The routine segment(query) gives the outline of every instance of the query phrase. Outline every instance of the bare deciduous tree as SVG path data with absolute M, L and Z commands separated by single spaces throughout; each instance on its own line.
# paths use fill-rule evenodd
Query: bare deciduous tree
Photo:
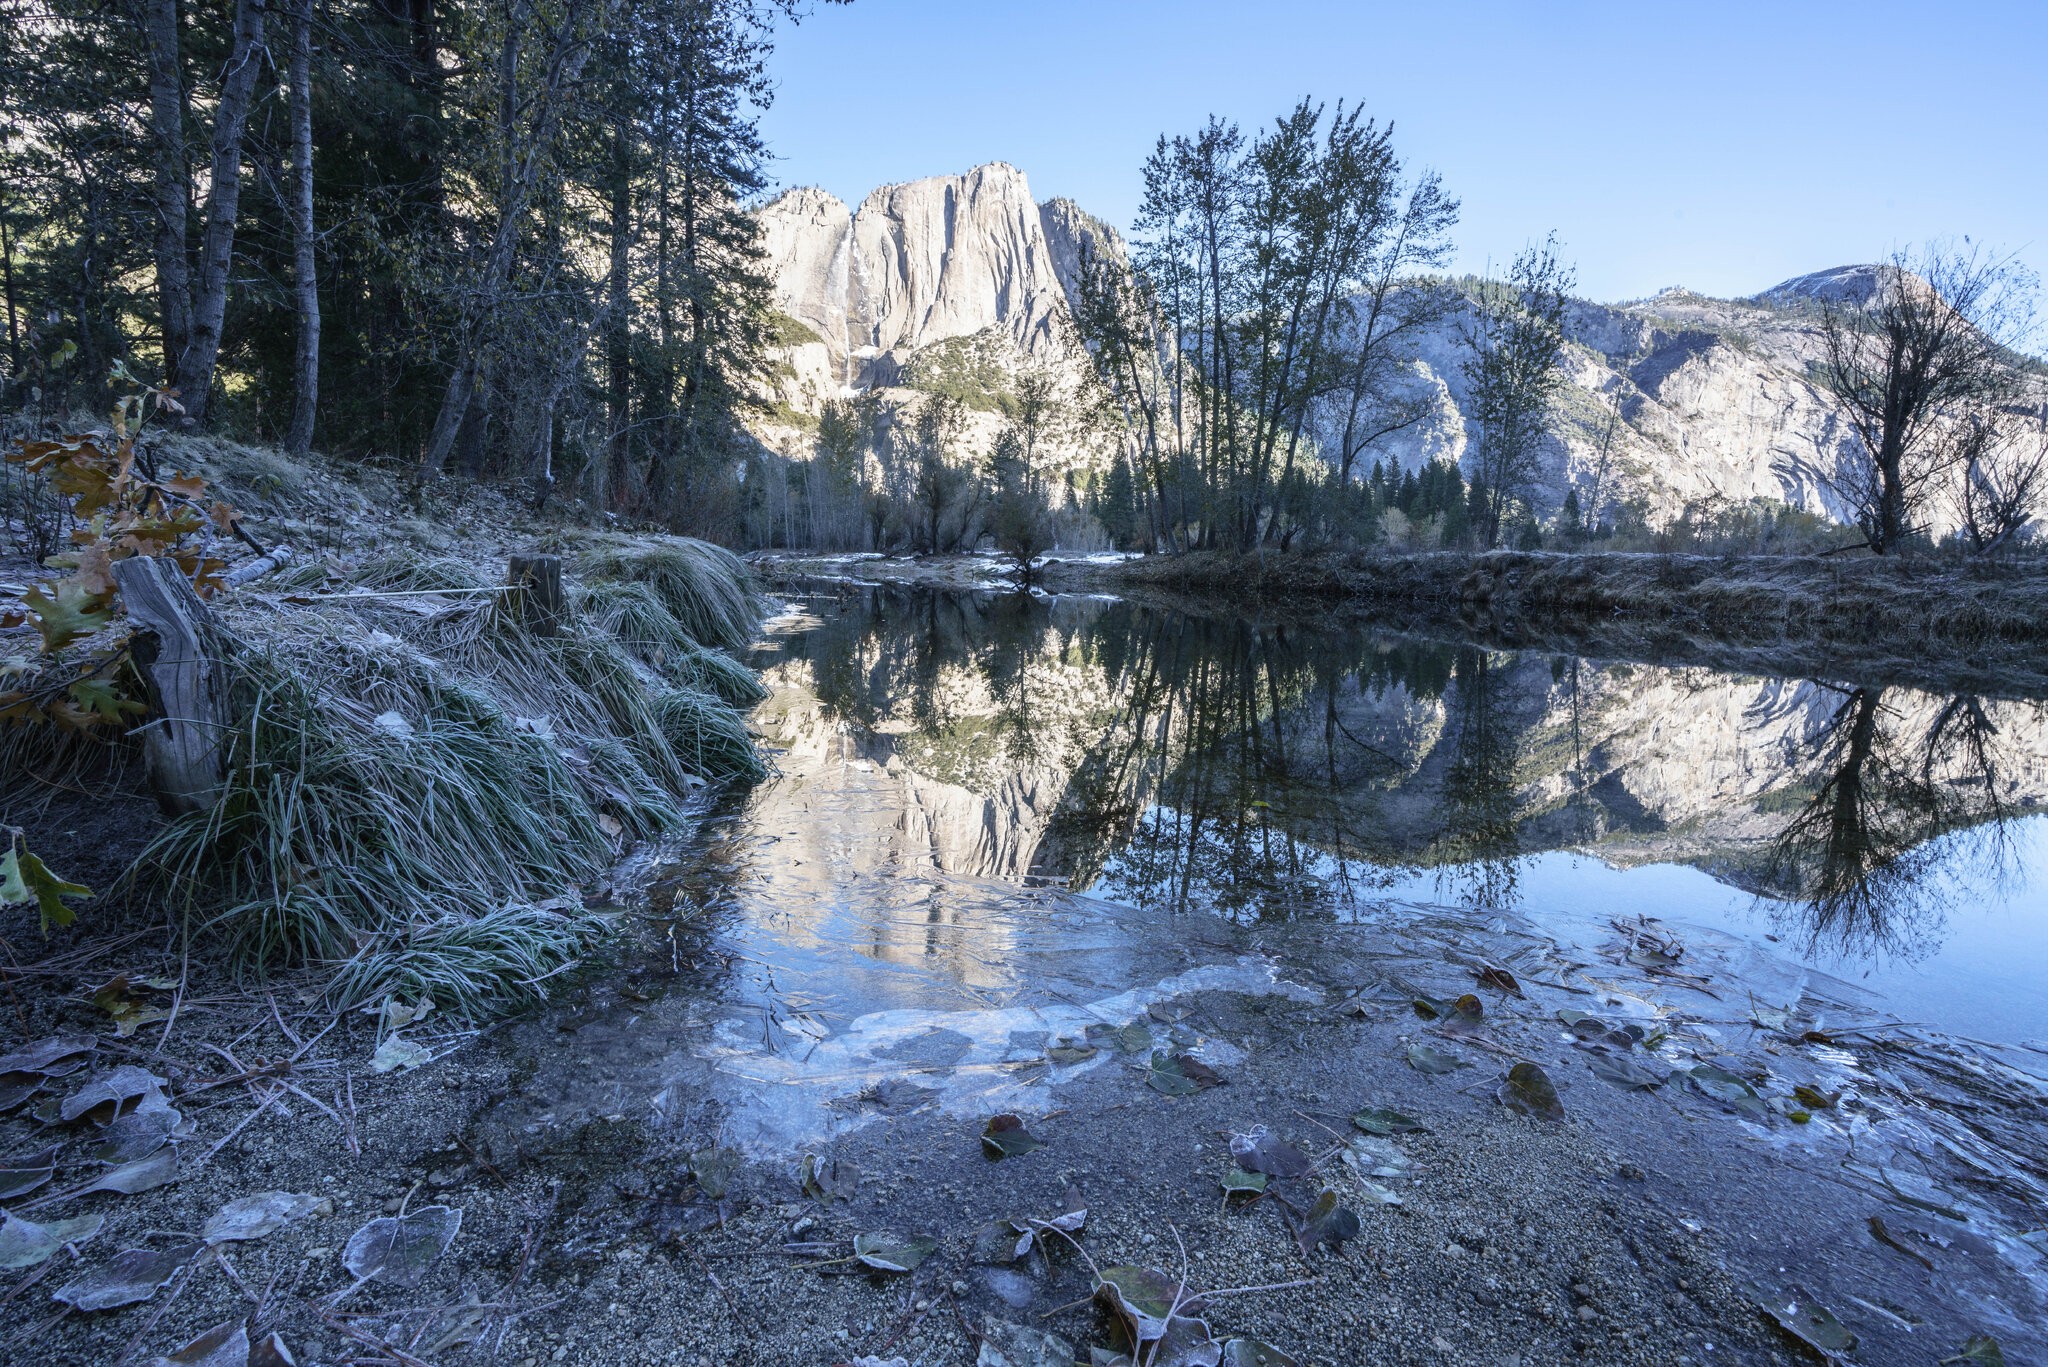
M 2003 413 L 1993 420 L 1971 419 L 1960 439 L 1962 468 L 1954 484 L 1953 498 L 1961 536 L 1972 549 L 1987 554 L 2009 545 L 2035 518 L 2048 491 L 2048 406 L 2030 420 Z
M 1898 251 L 1880 266 L 1869 294 L 1859 303 L 1828 299 L 1821 306 L 1822 378 L 1857 440 L 1829 482 L 1850 507 L 1873 552 L 1891 553 L 1924 529 L 1932 498 L 1950 476 L 1967 467 L 1975 443 L 2015 395 L 2018 380 L 2010 349 L 2029 332 L 2032 276 L 2015 260 L 1966 243 Z

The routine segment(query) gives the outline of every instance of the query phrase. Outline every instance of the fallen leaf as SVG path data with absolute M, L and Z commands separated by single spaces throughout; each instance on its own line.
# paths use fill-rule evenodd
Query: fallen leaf
M 1284 1179 L 1306 1175 L 1314 1164 L 1298 1147 L 1282 1139 L 1261 1126 L 1248 1133 L 1233 1135 L 1229 1142 L 1230 1151 L 1238 1167 L 1247 1171 Z
M 1022 1155 L 1045 1145 L 1027 1131 L 1022 1120 L 1014 1114 L 1004 1113 L 996 1116 L 987 1122 L 981 1141 L 984 1152 L 991 1161 Z
M 318 1212 L 323 1205 L 332 1207 L 324 1198 L 281 1191 L 270 1191 L 230 1200 L 207 1222 L 201 1233 L 208 1244 L 259 1240 L 289 1224 Z
M 805 1194 L 815 1199 L 829 1203 L 833 1199 L 849 1199 L 859 1182 L 858 1170 L 852 1163 L 836 1158 L 822 1158 L 816 1155 L 805 1154 L 801 1171 L 801 1185 Z
M 400 1217 L 384 1217 L 370 1221 L 352 1235 L 343 1252 L 344 1267 L 359 1281 L 378 1281 L 406 1289 L 416 1287 L 434 1261 L 446 1250 L 460 1229 L 462 1212 L 446 1206 L 427 1206 Z
M 1100 1271 L 1095 1292 L 1111 1312 L 1122 1318 L 1132 1340 L 1141 1347 L 1165 1337 L 1170 1321 L 1196 1316 L 1201 1308 L 1200 1298 L 1178 1280 L 1155 1268 L 1121 1265 Z
M 1565 1111 L 1553 1084 L 1543 1069 L 1533 1062 L 1524 1061 L 1513 1065 L 1497 1093 L 1498 1099 L 1512 1111 L 1546 1121 L 1556 1122 L 1564 1119 Z
M 1078 1043 L 1070 1039 L 1060 1039 L 1046 1050 L 1047 1057 L 1056 1065 L 1069 1066 L 1094 1058 L 1099 1051 L 1091 1044 Z
M 1154 1052 L 1147 1080 L 1149 1086 L 1165 1095 L 1184 1096 L 1222 1083 L 1222 1078 L 1206 1065 L 1184 1053 L 1168 1054 Z
M 67 1244 L 83 1243 L 93 1238 L 100 1230 L 104 1217 L 97 1213 L 73 1219 L 36 1224 L 9 1213 L 0 1215 L 0 1269 L 11 1270 L 37 1266 Z
M 1220 1367 L 1298 1367 L 1296 1359 L 1261 1341 L 1247 1338 L 1233 1338 L 1224 1343 L 1220 1359 Z
M 1312 1207 L 1294 1223 L 1294 1233 L 1303 1255 L 1308 1257 L 1322 1244 L 1339 1245 L 1357 1236 L 1361 1226 L 1356 1214 L 1340 1205 L 1334 1189 L 1325 1188 Z
M 1265 1173 L 1249 1172 L 1238 1168 L 1234 1168 L 1220 1179 L 1220 1185 L 1226 1196 L 1241 1194 L 1255 1194 L 1264 1193 L 1270 1179 Z
M 149 1094 L 133 1109 L 115 1119 L 107 1126 L 103 1140 L 93 1151 L 93 1156 L 103 1162 L 118 1164 L 132 1162 L 150 1156 L 172 1140 L 183 1118 L 181 1112 L 170 1106 L 160 1093 Z
M 1424 1127 L 1420 1122 L 1405 1114 L 1394 1110 L 1382 1108 L 1372 1108 L 1356 1112 L 1352 1118 L 1353 1125 L 1368 1134 L 1387 1135 L 1424 1131 Z
M 179 1176 L 176 1149 L 166 1148 L 149 1157 L 115 1167 L 76 1194 L 82 1195 L 98 1192 L 110 1192 L 133 1195 L 163 1186 L 177 1180 Z
M 1087 1210 L 1077 1205 L 1050 1220 L 1043 1221 L 1004 1219 L 994 1222 L 995 1240 L 992 1250 L 995 1261 L 1015 1262 L 1026 1256 L 1033 1247 L 1041 1244 L 1048 1229 L 1069 1235 L 1081 1232 L 1085 1224 Z M 1069 1191 L 1069 1201 L 1078 1201 L 1078 1193 Z
M 1837 1320 L 1833 1314 L 1795 1289 L 1789 1293 L 1762 1296 L 1757 1299 L 1762 1309 L 1790 1335 L 1831 1361 L 1840 1359 L 1856 1347 L 1858 1338 Z
M 1667 1075 L 1656 1072 L 1635 1062 L 1630 1058 L 1595 1052 L 1588 1060 L 1589 1067 L 1594 1074 L 1606 1081 L 1625 1090 L 1648 1090 L 1662 1085 L 1667 1079 Z
M 1939 1367 L 1949 1367 L 1953 1364 L 1962 1364 L 1966 1367 L 2005 1367 L 2006 1360 L 1997 1340 L 1987 1335 L 1973 1335 L 1964 1344 L 1957 1354 L 1940 1360 Z
M 874 1270 L 890 1273 L 908 1273 L 918 1266 L 938 1247 L 938 1240 L 928 1236 L 914 1236 L 906 1238 L 887 1232 L 877 1232 L 855 1236 L 853 1243 L 853 1252 L 856 1259 Z
M 297 1367 L 297 1362 L 278 1333 L 274 1331 L 252 1343 L 247 1367 Z
M 1110 1031 L 1110 1037 L 1119 1053 L 1138 1054 L 1150 1050 L 1153 1045 L 1153 1035 L 1148 1025 L 1142 1021 L 1136 1021 Z
M 690 1157 L 690 1169 L 699 1189 L 713 1202 L 724 1198 L 732 1180 L 742 1167 L 742 1156 L 737 1150 L 727 1147 L 714 1147 L 693 1152 Z
M 1696 1091 L 1738 1111 L 1762 1119 L 1768 1112 L 1756 1091 L 1741 1079 L 1710 1064 L 1700 1064 L 1689 1070 L 1686 1074 Z
M 132 982 L 126 974 L 118 975 L 95 991 L 92 998 L 94 1004 L 111 1018 L 120 1037 L 131 1037 L 141 1025 L 168 1018 L 171 1012 L 150 1002 L 150 993 L 156 980 L 148 979 Z
M 1507 970 L 1491 965 L 1485 965 L 1474 970 L 1476 979 L 1481 984 L 1520 997 L 1525 995 L 1514 975 Z
M 1556 1016 L 1573 1034 L 1583 1040 L 1597 1039 L 1608 1032 L 1607 1023 L 1596 1015 L 1567 1008 L 1556 1011 Z
M 59 1036 L 45 1039 L 0 1058 L 0 1073 L 30 1072 L 49 1077 L 65 1076 L 83 1067 L 95 1044 L 90 1037 Z
M 1425 1020 L 1434 1021 L 1450 1015 L 1453 1009 L 1452 1003 L 1448 1000 L 1435 998 L 1419 994 L 1411 998 L 1411 1007 L 1415 1014 Z
M 1472 1065 L 1452 1055 L 1419 1043 L 1410 1045 L 1407 1050 L 1407 1060 L 1412 1067 L 1426 1074 L 1445 1075 Z
M 204 1249 L 201 1243 L 185 1243 L 162 1249 L 130 1249 L 117 1254 L 109 1264 L 59 1287 L 52 1295 L 52 1299 L 86 1313 L 147 1301 Z
M 52 1145 L 36 1153 L 0 1160 L 0 1200 L 7 1200 L 28 1193 L 48 1182 L 54 1171 L 54 1161 L 62 1145 Z
M 208 1330 L 168 1355 L 157 1358 L 151 1367 L 249 1367 L 251 1348 L 245 1324 L 240 1321 L 229 1321 Z
M 387 1034 L 394 1032 L 423 1019 L 434 1010 L 435 1004 L 431 996 L 423 996 L 414 1004 L 406 1005 L 393 996 L 387 997 L 380 1008 L 381 1027 Z
M 1364 1178 L 1401 1178 L 1407 1176 L 1413 1165 L 1412 1158 L 1390 1139 L 1376 1136 L 1358 1135 L 1347 1138 L 1342 1151 L 1343 1162 Z
M 1072 1367 L 1076 1356 L 1073 1345 L 1057 1336 L 1037 1328 L 1016 1324 L 989 1314 L 984 1320 L 981 1341 L 974 1367 Z
M 133 1065 L 122 1065 L 89 1080 L 77 1091 L 63 1101 L 58 1110 L 59 1118 L 66 1123 L 85 1117 L 103 1125 L 109 1123 L 127 1106 L 153 1094 L 160 1094 L 166 1086 L 164 1079 Z
M 370 1066 L 374 1072 L 411 1071 L 432 1060 L 430 1053 L 423 1047 L 394 1034 L 389 1036 L 380 1044 L 371 1057 Z

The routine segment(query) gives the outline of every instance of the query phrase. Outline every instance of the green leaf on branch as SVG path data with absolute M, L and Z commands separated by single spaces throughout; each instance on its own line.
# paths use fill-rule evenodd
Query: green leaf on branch
M 0 905 L 15 905 L 34 900 L 38 905 L 45 934 L 53 926 L 64 927 L 72 924 L 75 914 L 63 899 L 67 897 L 90 897 L 94 895 L 89 888 L 64 881 L 52 873 L 35 854 L 24 850 L 12 850 L 0 857 Z
M 92 634 L 107 624 L 111 616 L 109 595 L 93 591 L 77 582 L 58 582 L 54 596 L 41 585 L 33 586 L 21 601 L 35 614 L 35 625 L 43 640 L 46 653 L 54 654 L 78 638 Z

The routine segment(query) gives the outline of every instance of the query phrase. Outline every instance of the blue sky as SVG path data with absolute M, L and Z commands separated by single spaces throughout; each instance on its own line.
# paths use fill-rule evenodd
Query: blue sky
M 1370 114 L 1392 121 L 1409 164 L 1435 167 L 1464 206 L 1459 266 L 1479 270 L 1555 228 L 1589 298 L 1616 300 L 1679 284 L 1721 296 L 1751 293 L 1798 273 L 1879 256 L 1897 244 L 1962 233 L 2019 253 L 2039 273 L 2048 260 L 2048 0 L 1836 3 L 1832 0 L 1639 0 L 1635 3 L 1337 3 L 1332 0 L 1091 0 L 857 0 L 822 8 L 780 38 L 769 68 L 779 90 L 763 124 L 779 185 L 818 184 L 853 203 L 874 186 L 1005 159 L 1025 169 L 1039 198 L 1062 194 L 1123 227 L 1137 209 L 1140 165 L 1158 133 L 1192 130 L 1212 111 L 1251 126 L 1268 121 L 1302 96 L 1365 101 Z

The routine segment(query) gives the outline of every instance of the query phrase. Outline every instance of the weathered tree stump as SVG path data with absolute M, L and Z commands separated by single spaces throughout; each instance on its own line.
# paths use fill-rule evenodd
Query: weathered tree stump
M 558 555 L 513 555 L 510 559 L 508 582 L 514 591 L 506 595 L 512 615 L 531 633 L 541 636 L 557 636 L 566 618 L 567 608 L 563 579 L 562 558 Z
M 224 744 L 231 721 L 228 674 L 218 649 L 221 636 L 205 606 L 175 562 L 167 558 L 137 556 L 115 562 L 112 568 L 122 602 L 135 629 L 129 652 L 148 690 L 153 718 L 140 729 L 147 775 L 165 813 L 176 815 L 211 808 L 224 778 Z

